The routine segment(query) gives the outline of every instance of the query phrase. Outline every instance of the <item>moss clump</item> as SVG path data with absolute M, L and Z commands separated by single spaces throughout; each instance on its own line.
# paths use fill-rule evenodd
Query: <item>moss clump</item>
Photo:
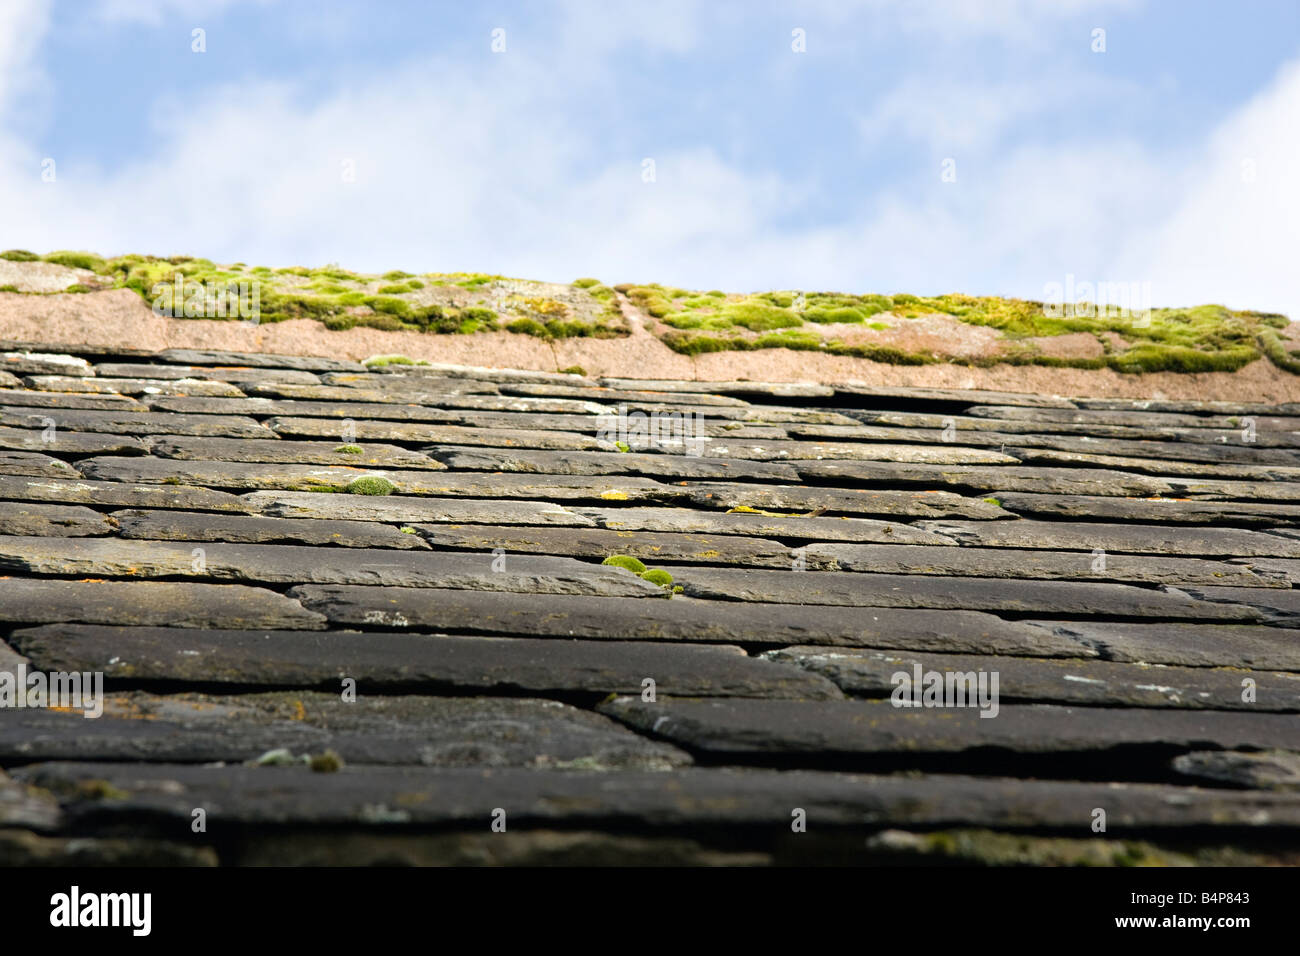
M 627 555 L 611 555 L 602 561 L 602 565 L 618 567 L 623 568 L 639 576 L 646 573 L 646 566 L 639 560 L 634 557 Z
M 92 253 L 65 250 L 52 253 L 44 257 L 44 261 L 55 264 L 70 267 L 98 271 L 105 265 L 105 260 L 101 257 Z
M 346 487 L 347 493 L 353 494 L 377 496 L 384 496 L 393 493 L 396 489 L 396 485 L 382 476 L 368 475 L 351 480 Z
M 334 450 L 336 453 L 352 455 L 362 455 L 364 452 L 360 445 L 346 444 L 338 447 Z
M 392 294 L 403 294 L 411 290 L 404 284 L 390 284 L 382 286 L 377 290 L 379 294 L 387 295 Z
M 417 279 L 413 279 L 406 283 L 407 290 L 416 291 L 425 288 L 425 283 Z
M 399 532 L 405 534 L 418 534 L 417 530 L 413 527 L 409 526 L 403 526 L 399 528 Z
M 328 749 L 322 753 L 310 756 L 309 767 L 313 772 L 326 773 L 337 772 L 343 768 L 344 762 L 341 756 L 332 749 Z
M 399 270 L 394 270 L 383 274 L 382 278 L 389 281 L 396 280 L 409 279 L 413 278 L 413 275 Z
M 30 262 L 39 260 L 40 257 L 30 251 L 17 249 L 12 249 L 0 253 L 0 259 L 16 262 Z
M 585 289 L 590 287 L 597 286 L 601 284 L 599 280 L 594 278 L 580 278 L 575 280 L 572 284 L 576 287 Z
M 672 589 L 673 585 L 673 578 L 668 572 L 661 569 L 650 569 L 640 575 L 641 578 L 651 583 L 667 589 Z
M 427 361 L 413 359 L 404 355 L 396 354 L 394 355 L 376 355 L 363 360 L 362 364 L 368 368 L 380 368 L 395 365 L 407 365 L 411 366 L 428 365 Z
M 7 284 L 0 286 L 0 292 L 11 292 L 16 293 L 20 292 L 17 286 L 13 284 Z
M 586 371 L 582 366 L 574 365 L 559 370 L 561 374 L 568 374 L 586 377 Z

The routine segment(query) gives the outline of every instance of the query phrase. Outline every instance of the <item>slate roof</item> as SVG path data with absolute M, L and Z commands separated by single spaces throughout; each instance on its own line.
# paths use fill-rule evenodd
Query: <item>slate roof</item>
M 950 390 L 645 381 L 444 366 L 367 368 L 331 359 L 176 350 L 162 352 L 0 344 L 0 670 L 103 672 L 108 690 L 102 718 L 65 710 L 0 708 L 0 861 L 217 863 L 906 862 L 939 856 L 981 862 L 1296 862 L 1300 855 L 1300 406 L 1109 400 Z M 895 674 L 996 672 L 997 716 L 973 708 L 892 706 Z M 626 412 L 700 413 L 701 442 L 622 451 L 598 428 L 621 404 Z M 626 554 L 671 574 L 678 594 L 601 560 Z M 355 477 L 380 473 L 397 487 L 387 496 L 346 493 Z

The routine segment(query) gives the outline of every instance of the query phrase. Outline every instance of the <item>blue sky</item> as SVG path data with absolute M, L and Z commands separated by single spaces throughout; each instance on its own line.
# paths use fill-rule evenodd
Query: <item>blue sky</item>
M 578 276 L 737 290 L 781 288 L 1009 294 L 1041 299 L 1045 284 L 1066 280 L 1150 282 L 1157 305 L 1210 301 L 1300 314 L 1300 128 L 1300 2 L 1248 0 L 1236 3 L 1049 0 L 813 0 L 803 3 L 586 2 L 446 3 L 256 0 L 0 0 L 0 246 L 184 253 L 270 265 L 339 263 L 356 269 L 471 270 L 567 281 Z M 203 29 L 206 52 L 191 51 L 194 29 Z M 794 30 L 804 31 L 806 52 L 792 50 Z M 491 50 L 496 29 L 504 30 L 505 51 Z M 40 175 L 53 158 L 54 182 Z

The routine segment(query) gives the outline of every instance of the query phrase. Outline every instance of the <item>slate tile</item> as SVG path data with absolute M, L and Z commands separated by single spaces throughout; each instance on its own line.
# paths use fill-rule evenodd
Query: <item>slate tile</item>
M 112 481 L 37 479 L 0 475 L 0 500 L 30 501 L 84 504 L 101 506 L 246 512 L 250 507 L 239 497 L 211 489 L 169 484 L 154 486 L 126 484 Z
M 1077 639 L 980 612 L 897 608 L 859 608 L 703 601 L 680 597 L 664 600 L 547 595 L 528 595 L 421 588 L 385 588 L 339 585 L 301 585 L 287 593 L 338 625 L 352 627 L 433 629 L 474 633 L 620 640 L 650 640 L 759 645 L 818 644 L 1036 656 L 1097 656 Z
M 206 543 L 198 550 L 185 543 L 97 538 L 56 538 L 0 536 L 0 570 L 32 574 L 148 578 L 179 577 L 247 583 L 274 583 L 364 584 L 397 587 L 434 587 L 517 592 L 665 598 L 665 590 L 622 569 L 560 557 L 528 555 L 509 556 L 503 561 L 491 552 L 411 552 L 371 549 L 327 549 L 286 545 Z
M 675 566 L 672 577 L 688 596 L 718 600 L 869 607 L 956 609 L 1079 616 L 1105 615 L 1122 617 L 1257 622 L 1266 617 L 1256 606 L 1194 599 L 1178 592 L 1110 583 L 948 577 L 924 575 L 810 572 Z M 1261 588 L 1231 589 L 1264 598 L 1252 599 L 1257 604 L 1275 593 L 1286 595 L 1293 592 Z
M 1117 750 L 1122 747 L 1252 749 L 1300 747 L 1300 720 L 1289 714 L 1104 707 L 1077 707 L 1042 704 L 1000 704 L 994 710 L 977 707 L 898 707 L 889 700 L 804 701 L 725 699 L 706 700 L 662 697 L 652 703 L 626 695 L 597 706 L 598 711 L 697 753 L 742 760 L 749 754 L 814 755 L 819 759 L 840 755 L 890 754 L 950 754 L 986 748 L 1021 754 L 1070 754 Z
M 115 528 L 105 515 L 84 506 L 0 501 L 0 535 L 27 535 L 51 538 L 113 534 Z M 212 515 L 203 515 L 203 519 L 210 519 Z
M 647 739 L 602 716 L 554 701 L 530 698 L 385 696 L 359 694 L 354 702 L 343 702 L 339 693 L 281 692 L 219 696 L 200 694 L 157 695 L 139 692 L 106 695 L 102 716 L 89 720 L 79 713 L 44 708 L 0 710 L 0 760 L 26 762 L 75 758 L 90 751 L 102 760 L 199 763 L 255 761 L 272 750 L 288 750 L 293 756 L 317 756 L 333 750 L 346 764 L 463 767 L 507 767 L 664 770 L 691 763 L 689 757 L 674 747 Z
M 429 546 L 420 534 L 401 531 L 393 525 L 375 522 L 338 520 L 327 522 L 303 519 L 128 509 L 111 513 L 111 518 L 117 522 L 118 532 L 123 538 L 153 540 L 198 541 L 221 541 L 233 543 L 268 544 L 274 543 L 357 548 L 393 548 L 405 550 L 427 550 Z M 44 533 L 6 530 L 7 534 Z M 6 527 L 0 517 L 0 530 Z
M 359 694 L 478 692 L 497 694 L 591 693 L 643 693 L 645 679 L 654 680 L 656 693 L 707 696 L 827 699 L 843 696 L 827 678 L 787 664 L 750 657 L 736 646 L 436 635 L 401 632 L 386 633 L 219 630 L 56 624 L 16 630 L 11 638 L 37 666 L 48 671 L 103 671 L 107 679 L 126 684 L 144 681 L 333 690 L 344 676 L 356 679 Z
M 1161 554 L 1212 557 L 1300 557 L 1300 542 L 1272 533 L 1273 529 L 1250 530 L 1225 527 L 1185 527 L 1177 525 L 1036 520 L 1023 519 L 1001 522 L 967 521 L 919 521 L 912 527 L 945 537 L 964 546 L 1056 550 L 1102 551 L 1138 554 Z
M 1046 659 L 940 654 L 916 654 L 908 652 L 802 646 L 769 651 L 762 655 L 771 660 L 796 664 L 833 681 L 843 690 L 856 696 L 886 698 L 898 687 L 893 675 L 904 673 L 911 677 L 918 663 L 924 672 L 954 673 L 995 672 L 999 675 L 1000 701 L 1069 704 L 1085 706 L 1225 710 L 1252 712 L 1300 712 L 1300 674 L 1227 668 L 1186 667 L 1091 660 Z M 1242 684 L 1247 678 L 1255 682 L 1255 698 L 1246 700 Z
M 447 825 L 466 822 L 480 827 L 496 807 L 506 808 L 511 820 L 526 828 L 550 822 L 642 821 L 643 826 L 789 827 L 792 807 L 805 808 L 808 818 L 824 826 L 974 825 L 1021 828 L 1083 828 L 1089 826 L 1093 807 L 1106 807 L 1111 833 L 1170 827 L 1247 827 L 1265 832 L 1300 825 L 1300 795 L 1262 791 L 1234 791 L 1152 784 L 1088 783 L 924 775 L 890 776 L 822 772 L 685 768 L 674 773 L 627 771 L 611 774 L 502 768 L 345 767 L 339 773 L 319 774 L 304 768 L 80 763 L 53 762 L 26 766 L 15 772 L 16 778 L 63 792 L 65 813 L 73 820 L 140 818 L 188 826 L 194 806 L 207 807 L 209 826 Z M 107 802 L 76 788 L 84 780 L 101 780 L 126 796 Z
M 304 609 L 297 601 L 266 589 L 246 586 L 182 582 L 142 582 L 87 580 L 80 581 L 0 577 L 0 621 L 27 624 L 65 622 L 129 625 L 164 625 L 180 627 L 321 629 L 325 623 L 323 615 Z

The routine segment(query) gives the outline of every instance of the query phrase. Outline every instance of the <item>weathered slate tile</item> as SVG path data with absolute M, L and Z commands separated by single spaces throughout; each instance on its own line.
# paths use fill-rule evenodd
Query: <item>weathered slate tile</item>
M 603 528 L 621 532 L 640 531 L 671 533 L 764 536 L 799 540 L 850 541 L 911 544 L 955 545 L 956 541 L 938 533 L 921 529 L 918 525 L 859 518 L 835 517 L 776 516 L 751 513 L 705 512 L 674 508 L 629 507 L 616 509 L 575 508 L 574 510 Z
M 373 371 L 381 375 L 387 375 L 397 378 L 426 378 L 434 380 L 473 380 L 492 383 L 525 382 L 563 384 L 593 384 L 585 377 L 566 373 L 535 370 L 472 366 L 431 362 L 421 366 L 389 366 Z
M 370 444 L 362 446 L 334 442 L 288 441 L 277 439 L 237 439 L 164 435 L 149 441 L 150 452 L 155 456 L 174 459 L 233 462 L 321 464 L 371 468 L 389 468 L 443 470 L 446 466 L 421 453 L 386 444 Z
M 35 452 L 5 450 L 0 448 L 0 475 L 35 477 L 63 477 L 72 478 L 79 477 L 79 472 L 71 465 L 61 460 L 48 455 Z M 8 430 L 0 428 L 0 434 Z M 0 437 L 0 447 L 4 444 Z
M 1233 603 L 1252 606 L 1264 613 L 1269 620 L 1300 619 L 1300 590 L 1294 588 L 1265 590 L 1230 586 L 1215 586 L 1187 585 L 1184 589 L 1195 598 L 1212 602 Z
M 747 409 L 751 407 L 747 402 L 733 397 L 700 393 L 692 393 L 683 400 L 671 393 L 648 390 L 615 389 L 594 385 L 585 386 L 564 384 L 518 383 L 502 383 L 499 387 L 500 394 L 534 397 L 572 398 L 608 404 L 642 402 L 675 404 L 724 408 Z
M 1199 751 L 1178 755 L 1172 762 L 1174 769 L 1185 775 L 1218 784 L 1225 783 L 1256 789 L 1300 791 L 1300 753 L 1277 750 L 1261 752 L 1222 751 Z
M 149 407 L 127 396 L 115 395 L 88 395 L 16 390 L 5 390 L 1 398 L 5 406 L 15 411 L 19 409 L 66 409 L 146 412 Z M 203 404 L 203 400 L 194 399 L 183 399 Z
M 356 478 L 368 475 L 382 476 L 396 486 L 395 494 L 485 498 L 514 498 L 585 501 L 653 501 L 685 497 L 687 491 L 642 477 L 615 476 L 603 477 L 535 476 L 526 474 L 388 470 L 345 465 L 323 466 L 148 458 L 124 458 L 104 457 L 81 460 L 78 466 L 83 475 L 101 480 L 147 484 L 176 483 L 222 488 L 299 490 L 304 491 L 344 491 Z
M 319 755 L 331 749 L 347 764 L 464 767 L 511 767 L 664 770 L 689 764 L 691 758 L 674 747 L 639 736 L 607 718 L 554 701 L 492 697 L 447 698 L 359 694 L 355 702 L 343 703 L 339 694 L 295 691 L 215 697 L 201 694 L 159 695 L 136 693 L 107 696 L 102 716 L 89 721 L 81 714 L 44 708 L 0 711 L 0 761 L 74 760 L 90 751 L 103 760 L 142 760 L 152 762 L 252 762 L 270 751 L 286 749 L 294 755 Z
M 422 522 L 489 524 L 508 524 L 591 527 L 595 522 L 590 518 L 551 502 L 430 498 L 407 496 L 377 497 L 306 492 L 266 492 L 249 493 L 240 499 L 246 508 L 276 517 L 312 519 L 378 521 L 411 524 Z
M 1190 527 L 1092 522 L 1044 521 L 1023 518 L 1015 521 L 995 522 L 971 521 L 921 521 L 910 527 L 938 535 L 965 546 L 1059 550 L 1102 551 L 1138 554 L 1163 554 L 1214 557 L 1300 557 L 1300 540 L 1292 540 L 1270 532 L 1218 527 Z
M 1254 444 L 1205 444 L 1182 441 L 1147 441 L 1056 435 L 1007 435 L 1005 444 L 999 446 L 1003 452 L 1024 460 L 1023 451 L 1030 449 L 1049 449 L 1059 451 L 1176 461 L 1194 462 L 1300 466 L 1300 454 L 1290 448 L 1264 448 Z M 986 437 L 994 433 L 970 433 Z
M 378 388 L 353 387 L 323 384 L 319 385 L 302 385 L 267 383 L 259 383 L 246 386 L 245 393 L 251 396 L 319 402 L 348 402 L 353 401 L 373 403 L 407 403 L 415 400 L 411 395 Z M 422 399 L 432 397 L 434 393 L 427 393 L 417 396 Z
M 859 396 L 882 399 L 900 399 L 912 401 L 946 402 L 965 405 L 994 404 L 1032 408 L 1072 408 L 1077 403 L 1061 397 L 1036 394 L 1006 392 L 991 390 L 924 387 L 873 386 L 854 385 L 836 387 L 837 394 Z
M 1108 832 L 1201 826 L 1270 829 L 1300 825 L 1300 795 L 1267 791 L 1237 791 L 1163 785 L 1026 780 L 938 775 L 887 776 L 810 771 L 738 770 L 687 767 L 674 772 L 624 771 L 613 775 L 561 770 L 386 767 L 345 767 L 337 773 L 313 773 L 309 768 L 52 762 L 21 767 L 13 777 L 64 794 L 64 812 L 74 819 L 121 818 L 188 826 L 194 806 L 208 808 L 208 826 L 363 826 L 482 824 L 496 806 L 508 808 L 511 821 L 522 829 L 562 819 L 568 823 L 639 820 L 650 826 L 789 827 L 791 807 L 805 808 L 809 819 L 828 827 L 953 825 L 968 824 L 1008 828 L 1081 828 L 1089 825 L 1093 807 L 1107 807 Z M 100 780 L 124 795 L 108 803 L 97 796 L 103 787 L 77 789 L 84 780 Z
M 810 559 L 815 557 L 830 570 L 892 574 L 921 574 L 1033 580 L 1070 580 L 1179 585 L 1197 584 L 1284 588 L 1291 586 L 1284 572 L 1268 570 L 1260 561 L 1250 560 L 1249 566 L 1210 560 L 1156 556 L 1106 555 L 1103 562 L 1090 552 L 1047 551 L 992 548 L 892 545 L 834 544 L 817 543 L 802 549 Z
M 960 517 L 986 520 L 1011 517 L 997 503 L 986 500 L 969 498 L 945 491 L 893 491 L 889 490 L 816 488 L 799 485 L 766 485 L 739 483 L 690 482 L 682 484 L 692 503 L 699 507 L 720 509 L 751 508 L 762 510 L 808 512 L 823 510 L 852 514 L 899 516 L 918 518 Z
M 623 640 L 685 641 L 763 645 L 818 644 L 1037 656 L 1096 656 L 1077 640 L 980 612 L 877 608 L 872 609 L 709 602 L 680 597 L 664 600 L 516 594 L 410 588 L 381 588 L 338 585 L 304 585 L 290 589 L 289 594 L 338 625 L 435 629 L 476 633 Z
M 788 463 L 806 480 L 841 480 L 922 485 L 927 488 L 954 487 L 976 491 L 1010 490 L 1055 494 L 1074 494 L 1127 496 L 1167 494 L 1175 491 L 1175 485 L 1163 478 L 1101 469 L 1019 467 L 1010 465 L 994 466 L 935 465 L 913 464 L 888 461 L 825 461 L 792 461 Z
M 0 501 L 0 535 L 29 535 L 47 537 L 103 535 L 113 533 L 115 527 L 104 515 L 85 507 L 72 505 L 46 504 Z M 212 515 L 203 515 L 204 520 L 212 519 Z
M 1257 572 L 1274 573 L 1280 575 L 1294 587 L 1300 587 L 1300 559 L 1289 559 L 1257 558 L 1255 559 L 1236 559 L 1231 563 L 1249 566 Z M 1238 582 L 1220 581 L 1218 582 L 1198 582 L 1205 583 L 1233 584 Z
M 7 371 L 0 369 L 0 388 L 9 389 L 16 389 L 22 387 L 22 381 L 16 376 Z
M 194 379 L 217 382 L 242 383 L 279 382 L 290 384 L 318 384 L 321 380 L 313 373 L 301 370 L 242 367 L 214 366 L 206 367 L 141 363 L 100 363 L 94 367 L 96 374 L 102 378 L 153 379 L 171 380 Z
M 109 678 L 126 682 L 163 681 L 334 690 L 344 676 L 357 680 L 359 699 L 378 694 L 422 692 L 475 691 L 495 693 L 642 693 L 646 678 L 654 681 L 657 694 L 708 696 L 826 699 L 842 696 L 837 688 L 824 677 L 790 665 L 750 657 L 735 646 L 480 637 L 394 633 L 197 630 L 60 624 L 17 630 L 12 638 L 37 666 L 47 671 L 101 671 Z
M 1160 400 L 1146 400 L 1111 398 L 1085 398 L 1076 400 L 1074 404 L 1083 409 L 1112 410 L 1124 410 L 1144 412 L 1236 416 L 1282 414 L 1295 414 L 1287 404 L 1275 405 L 1264 403 L 1244 403 L 1224 401 Z
M 1266 617 L 1257 607 L 1191 599 L 1179 592 L 1108 583 L 971 578 L 894 574 L 827 573 L 676 566 L 671 573 L 687 596 L 717 600 L 872 607 L 951 609 L 1092 616 L 1100 613 L 1112 616 L 1255 622 Z M 1275 589 L 1239 589 L 1248 594 L 1273 594 Z
M 405 550 L 427 550 L 429 546 L 421 535 L 402 531 L 392 525 L 366 521 L 333 520 L 327 523 L 305 519 L 130 509 L 113 512 L 111 516 L 123 538 L 153 540 L 200 541 L 220 541 L 234 543 L 267 544 L 275 543 L 356 548 L 393 548 Z M 6 534 L 44 534 L 39 531 L 2 530 Z M 5 505 L 0 504 L 0 529 L 6 528 L 3 517 Z
M 358 363 L 344 360 L 307 356 L 296 356 L 268 353 L 245 353 L 219 350 L 179 349 L 164 350 L 151 357 L 160 362 L 188 365 L 219 366 L 243 366 L 257 368 L 297 369 L 313 372 L 349 371 L 356 372 L 363 371 L 365 367 Z
M 1300 674 L 1224 668 L 1184 667 L 1091 660 L 1073 660 L 934 654 L 842 648 L 832 649 L 803 646 L 765 652 L 764 658 L 797 665 L 828 678 L 846 692 L 858 696 L 887 698 L 896 690 L 895 674 L 902 673 L 913 679 L 918 663 L 923 673 L 932 671 L 946 674 L 997 673 L 999 700 L 1011 702 L 1043 702 L 1089 706 L 1290 712 L 1300 711 Z M 1256 683 L 1255 699 L 1243 701 L 1243 681 L 1248 678 Z
M 743 417 L 744 421 L 782 424 L 795 422 L 807 424 L 852 425 L 856 423 L 855 419 L 838 412 L 815 409 L 787 408 L 765 405 L 756 405 L 749 408 Z
M 1023 754 L 1059 754 L 1107 751 L 1130 746 L 1195 748 L 1300 748 L 1300 721 L 1288 714 L 1125 708 L 1082 708 L 1044 704 L 1001 704 L 995 710 L 976 707 L 898 707 L 888 700 L 801 701 L 727 699 L 702 700 L 661 697 L 654 703 L 626 696 L 599 705 L 596 710 L 697 753 L 743 759 L 746 754 L 814 755 L 818 758 L 885 753 L 959 753 L 987 747 Z
M 482 429 L 459 426 L 400 422 L 359 420 L 350 424 L 350 430 L 356 440 L 389 441 L 563 450 L 616 451 L 614 443 L 575 433 L 539 430 Z M 339 424 L 325 419 L 276 417 L 268 420 L 267 425 L 280 435 L 335 438 L 339 435 Z
M 101 394 L 144 395 L 168 394 L 195 397 L 241 397 L 244 393 L 233 384 L 195 379 L 167 380 L 163 379 L 79 378 L 63 376 L 27 376 L 24 380 L 29 388 L 42 391 Z
M 460 552 L 413 553 L 371 549 L 327 549 L 282 545 L 208 543 L 196 551 L 190 544 L 105 538 L 48 539 L 37 537 L 0 536 L 0 569 L 35 574 L 146 578 L 194 576 L 205 580 L 262 583 L 360 584 L 399 587 L 433 587 L 518 592 L 666 598 L 665 590 L 622 569 L 561 557 L 528 555 L 510 556 L 502 563 L 491 551 L 480 554 Z
M 26 429 L 0 426 L 0 448 L 7 449 L 54 453 L 77 457 L 96 454 L 133 455 L 144 454 L 147 450 L 139 439 L 128 436 L 105 435 L 87 432 L 64 430 L 59 427 L 58 411 L 50 414 L 32 416 L 28 424 L 37 427 Z
M 33 351 L 5 351 L 0 357 L 0 368 L 11 374 L 19 376 L 36 375 L 65 375 L 94 376 L 94 371 L 87 360 L 74 355 Z
M 729 396 L 754 396 L 762 398 L 829 398 L 835 395 L 836 390 L 828 386 L 812 383 L 769 383 L 745 381 L 709 382 L 678 380 L 644 380 L 603 376 L 598 380 L 600 385 L 611 388 L 626 390 L 642 390 L 672 393 L 702 393 Z
M 761 461 L 833 459 L 872 461 L 890 461 L 931 464 L 1016 464 L 1017 459 L 997 451 L 952 444 L 920 445 L 906 443 L 906 439 L 892 443 L 859 442 L 803 441 L 760 438 L 733 434 L 707 437 L 703 441 L 703 453 L 710 457 L 726 457 Z
M 261 587 L 173 582 L 75 581 L 71 580 L 0 578 L 0 620 L 15 623 L 43 623 L 66 622 L 129 625 L 165 625 L 179 627 L 320 629 L 325 625 L 323 615 L 304 609 L 297 601 Z
M 211 489 L 168 484 L 155 486 L 126 484 L 112 481 L 41 479 L 0 475 L 0 500 L 32 501 L 134 508 L 153 508 L 239 512 L 247 512 L 250 506 L 237 496 Z
M 1293 482 L 1300 479 L 1300 465 L 1290 466 L 1271 464 L 1234 464 L 1219 462 L 1201 463 L 1034 449 L 1017 448 L 1014 455 L 1026 464 L 1081 466 L 1085 465 L 1119 469 L 1131 472 L 1147 473 L 1168 478 L 1172 476 L 1199 476 L 1222 479 L 1245 479 L 1255 481 L 1278 481 Z
M 220 860 L 212 847 L 152 838 L 128 837 L 42 836 L 28 830 L 1 830 L 0 835 L 0 867 L 141 867 L 218 866 Z
M 979 418 L 1033 423 L 1054 422 L 1087 425 L 1095 424 L 1133 426 L 1145 428 L 1207 428 L 1240 431 L 1243 426 L 1243 416 L 1215 414 L 1196 414 L 1116 409 L 1028 409 L 1005 406 L 976 406 L 966 410 L 966 415 Z M 1287 430 L 1300 428 L 1300 418 L 1277 416 L 1245 416 L 1255 418 L 1256 428 Z
M 1293 505 L 1249 502 L 1226 502 L 1181 498 L 1124 498 L 1060 494 L 1056 495 L 1037 494 L 1012 491 L 1000 491 L 993 494 L 1005 510 L 1018 514 L 1058 516 L 1067 520 L 1081 518 L 1115 521 L 1160 522 L 1213 525 L 1217 523 L 1292 526 L 1300 526 L 1300 510 Z
M 340 401 L 334 402 L 283 400 L 260 397 L 220 399 L 197 399 L 165 396 L 147 399 L 148 407 L 153 410 L 189 414 L 209 414 L 294 417 L 315 417 L 335 419 L 388 419 L 399 421 L 463 424 L 463 412 L 424 407 L 419 405 Z M 337 426 L 333 434 L 339 435 L 341 426 Z
M 1110 840 L 1096 834 L 1089 838 L 1034 835 L 1000 832 L 983 827 L 916 831 L 888 828 L 865 838 L 866 864 L 875 866 L 930 865 L 1070 867 L 1132 867 L 1254 866 L 1277 865 L 1285 859 L 1285 849 L 1278 853 L 1247 851 L 1231 845 L 1202 844 L 1193 850 L 1172 850 L 1143 839 Z
M 612 428 L 618 423 L 615 416 L 561 414 L 534 412 L 506 412 L 457 410 L 458 421 L 463 425 L 483 429 L 577 433 L 599 437 L 602 428 Z M 666 422 L 659 426 L 662 430 L 653 447 L 670 454 L 685 454 L 692 449 L 706 455 L 712 442 L 727 442 L 783 440 L 787 437 L 783 427 L 706 417 L 702 423 L 691 423 L 691 445 L 670 437 L 674 429 L 681 430 L 687 426 Z M 629 419 L 628 431 L 642 427 L 635 419 Z M 628 444 L 638 447 L 636 435 L 628 435 Z M 648 437 L 648 418 L 645 428 Z
M 1027 621 L 1021 622 L 1070 640 L 1110 661 L 1202 667 L 1244 667 L 1262 670 L 1300 671 L 1300 630 L 1266 626 L 1244 626 L 1175 622 L 1135 624 L 1081 621 Z
M 581 528 L 525 528 L 506 526 L 417 524 L 415 529 L 436 547 L 491 552 L 494 547 L 510 552 L 564 555 L 602 560 L 611 555 L 629 555 L 652 565 L 658 562 L 675 562 L 790 568 L 798 556 L 792 549 L 776 541 L 736 535 L 722 535 L 634 532 Z M 815 556 L 809 548 L 805 553 L 805 562 L 810 567 L 829 566 L 830 561 Z
M 48 411 L 21 407 L 0 406 L 0 423 L 14 427 L 43 428 L 49 423 L 43 419 L 54 418 L 58 429 L 76 432 L 101 432 L 119 435 L 194 435 L 242 438 L 276 438 L 275 433 L 249 417 L 217 415 L 186 415 L 125 411 L 67 409 L 51 415 Z
M 788 464 L 693 457 L 688 455 L 567 451 L 563 452 L 475 448 L 435 445 L 423 450 L 432 458 L 455 470 L 501 471 L 553 475 L 636 475 L 657 478 L 706 479 L 750 479 L 791 482 L 800 480 L 800 474 Z
M 41 830 L 52 830 L 57 828 L 61 821 L 61 814 L 57 801 L 50 793 L 10 777 L 0 768 L 0 827 L 17 827 Z
M 777 860 L 766 851 L 718 849 L 703 841 L 667 833 L 645 836 L 594 830 L 542 829 L 512 830 L 510 839 L 502 842 L 495 833 L 474 831 L 390 832 L 373 829 L 366 831 L 333 830 L 327 841 L 310 832 L 261 832 L 226 851 L 230 866 L 426 866 L 512 866 L 516 867 L 575 866 L 772 866 Z

